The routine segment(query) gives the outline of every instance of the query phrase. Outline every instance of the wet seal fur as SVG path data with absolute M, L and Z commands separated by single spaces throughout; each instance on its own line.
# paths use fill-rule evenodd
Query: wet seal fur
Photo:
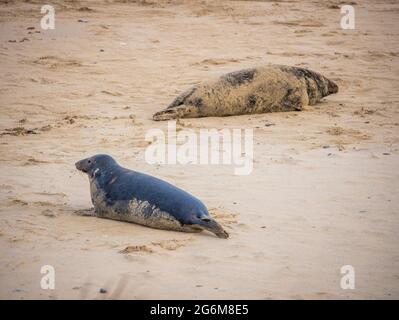
M 136 223 L 154 228 L 187 232 L 199 232 L 206 229 L 221 238 L 228 238 L 228 233 L 210 215 L 204 204 L 199 200 L 188 193 L 160 179 L 122 167 L 109 155 L 100 154 L 78 161 L 75 165 L 78 170 L 88 174 L 90 183 L 91 198 L 97 217 L 105 218 Z
M 214 81 L 205 82 L 191 88 L 179 95 L 166 109 L 154 114 L 153 119 L 157 121 L 181 118 L 193 118 L 217 116 L 226 116 L 288 111 L 301 111 L 305 105 L 314 105 L 326 96 L 338 92 L 338 86 L 332 81 L 316 72 L 303 68 L 280 65 L 269 65 L 261 67 L 242 70 L 229 73 Z

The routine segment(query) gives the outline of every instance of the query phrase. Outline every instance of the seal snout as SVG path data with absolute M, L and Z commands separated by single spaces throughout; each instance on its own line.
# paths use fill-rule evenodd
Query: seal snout
M 75 163 L 75 165 L 76 169 L 85 173 L 87 173 L 87 169 L 85 165 L 86 160 L 85 162 L 85 160 L 81 160 Z

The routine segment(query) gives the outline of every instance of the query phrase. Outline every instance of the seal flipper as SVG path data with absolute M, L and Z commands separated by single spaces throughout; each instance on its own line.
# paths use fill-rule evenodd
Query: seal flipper
M 184 104 L 191 95 L 197 90 L 197 86 L 194 86 L 180 94 L 167 108 L 168 109 L 173 108 L 180 105 Z
M 158 121 L 170 120 L 172 119 L 183 118 L 187 115 L 191 113 L 192 107 L 185 106 L 184 104 L 191 95 L 198 89 L 194 86 L 180 94 L 166 109 L 156 113 L 153 116 L 153 120 Z
M 229 235 L 218 222 L 214 219 L 210 217 L 203 217 L 197 222 L 200 227 L 215 234 L 217 237 L 226 239 L 230 236 Z
M 174 119 L 181 118 L 194 117 L 198 117 L 198 111 L 196 106 L 187 105 L 183 105 L 185 104 L 174 107 L 169 107 L 166 109 L 158 112 L 153 115 L 153 120 L 157 121 L 161 121 Z
M 317 72 L 308 69 L 297 67 L 284 66 L 280 66 L 281 69 L 285 71 L 293 74 L 300 80 L 304 80 L 306 84 L 306 88 L 308 96 L 309 101 L 309 105 L 313 105 L 317 103 L 324 97 L 338 92 L 338 86 L 336 83 Z

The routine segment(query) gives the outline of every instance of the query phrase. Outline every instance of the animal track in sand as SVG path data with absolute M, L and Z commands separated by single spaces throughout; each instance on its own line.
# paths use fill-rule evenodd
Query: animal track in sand
M 54 56 L 42 56 L 37 59 L 32 61 L 35 64 L 37 64 L 45 66 L 51 69 L 65 68 L 70 67 L 78 67 L 82 66 L 81 62 L 77 60 L 73 59 L 67 59 Z
M 23 127 L 16 127 L 12 128 L 8 128 L 4 130 L 4 131 L 0 133 L 0 136 L 8 135 L 15 136 L 23 136 L 31 134 L 38 134 L 37 129 L 27 129 Z
M 353 129 L 349 128 L 344 128 L 337 126 L 333 126 L 325 129 L 325 132 L 332 137 L 335 137 L 335 139 L 331 139 L 327 144 L 331 146 L 335 145 L 339 151 L 344 151 L 348 145 L 362 141 L 369 140 L 373 137 L 358 130 Z M 316 145 L 313 147 L 317 148 L 321 147 L 321 145 Z
M 218 65 L 222 65 L 230 63 L 236 63 L 241 61 L 241 59 L 232 58 L 226 59 L 220 58 L 222 59 L 212 58 L 207 58 L 209 59 L 205 59 L 199 62 L 192 63 L 189 65 L 194 66 L 199 66 L 203 65 L 207 66 Z
M 16 205 L 22 206 L 26 206 L 28 205 L 28 201 L 27 203 L 26 201 L 15 198 L 10 198 L 9 205 L 9 206 Z
M 18 198 L 11 197 L 9 200 L 8 206 L 24 206 L 37 207 L 58 208 L 62 209 L 64 200 L 65 200 L 66 195 L 62 193 L 52 193 L 40 192 L 36 192 L 35 195 L 38 200 L 34 201 L 23 200 Z M 56 202 L 51 202 L 55 198 L 53 197 L 57 197 Z
M 168 240 L 166 240 L 155 242 L 150 243 L 154 246 L 160 247 L 160 248 L 168 250 L 175 250 L 186 245 L 187 242 L 194 240 L 193 238 L 187 238 L 189 239 L 179 240 L 174 239 Z
M 47 125 L 40 128 L 34 128 L 28 129 L 24 127 L 20 127 L 8 128 L 1 132 L 0 135 L 1 136 L 9 135 L 12 136 L 23 136 L 35 134 L 38 134 L 42 132 L 49 131 L 51 128 L 51 126 Z
M 133 148 L 144 148 L 150 145 L 152 143 L 149 141 L 144 141 L 140 139 L 135 139 L 130 143 L 128 145 Z
M 64 193 L 62 192 L 53 192 L 55 193 L 44 191 L 40 191 L 42 192 L 34 192 L 32 193 L 40 197 L 37 198 L 42 198 L 43 201 L 38 201 L 41 202 L 45 202 L 45 200 L 53 200 L 55 197 L 59 203 L 60 202 L 64 201 L 64 200 L 69 197 Z
M 120 251 L 119 252 L 119 253 L 126 254 L 134 252 L 139 252 L 152 253 L 154 252 L 152 248 L 146 245 L 130 245 L 132 246 L 128 246 L 124 249 Z
M 144 253 L 155 253 L 157 248 L 160 248 L 165 250 L 172 251 L 176 250 L 181 247 L 183 247 L 189 242 L 195 240 L 192 238 L 186 238 L 188 239 L 176 240 L 178 239 L 164 240 L 156 241 L 149 243 L 151 244 L 139 245 L 130 245 L 119 251 L 119 253 L 126 254 L 135 252 Z
M 86 209 L 82 209 L 76 210 L 75 209 L 74 214 L 81 216 L 96 216 L 95 211 L 94 213 L 94 208 L 88 208 Z
M 47 201 L 35 201 L 28 204 L 33 205 L 41 207 L 57 207 L 58 205 L 58 204 Z
M 23 166 L 27 166 L 31 165 L 42 164 L 49 163 L 49 161 L 41 160 L 37 159 L 33 157 L 29 157 L 22 165 Z
M 123 96 L 123 94 L 119 92 L 114 91 L 102 90 L 101 93 L 113 96 Z
M 7 128 L 0 132 L 0 137 L 8 135 L 11 136 L 19 136 L 34 135 L 49 131 L 55 128 L 60 128 L 65 125 L 75 124 L 77 119 L 90 120 L 94 120 L 101 119 L 98 117 L 81 116 L 73 115 L 67 115 L 61 120 L 57 122 L 40 127 L 30 128 L 26 128 L 22 126 L 11 128 Z M 32 162 L 27 162 L 26 165 L 37 163 L 34 159 Z M 19 123 L 26 123 L 26 120 L 21 122 Z M 107 119 L 109 118 L 104 118 Z
M 231 226 L 229 225 L 236 224 L 237 224 L 237 217 L 236 219 L 237 214 L 232 213 L 224 210 L 225 209 L 219 208 L 210 208 L 209 211 L 212 217 L 213 217 L 220 223 L 225 226 L 226 225 Z
M 386 108 L 372 109 L 367 109 L 363 107 L 360 108 L 360 109 L 353 112 L 353 115 L 356 115 L 361 117 L 364 118 L 365 116 L 376 115 L 384 117 L 386 117 L 382 111 L 386 111 Z
M 274 24 L 278 24 L 288 26 L 292 26 L 311 27 L 320 27 L 324 26 L 324 24 L 318 21 L 313 20 L 309 19 L 299 19 L 295 20 L 277 21 L 273 21 Z
M 326 133 L 328 133 L 330 135 L 336 136 L 340 136 L 344 135 L 346 136 L 355 138 L 359 140 L 366 140 L 370 139 L 370 136 L 361 132 L 361 131 L 353 129 L 345 129 L 341 127 L 337 126 L 332 126 L 334 127 L 329 127 L 326 129 Z

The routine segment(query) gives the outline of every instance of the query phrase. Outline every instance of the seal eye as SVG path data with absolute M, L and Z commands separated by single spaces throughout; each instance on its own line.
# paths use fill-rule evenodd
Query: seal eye
M 89 165 L 91 162 L 91 160 L 88 160 Z

